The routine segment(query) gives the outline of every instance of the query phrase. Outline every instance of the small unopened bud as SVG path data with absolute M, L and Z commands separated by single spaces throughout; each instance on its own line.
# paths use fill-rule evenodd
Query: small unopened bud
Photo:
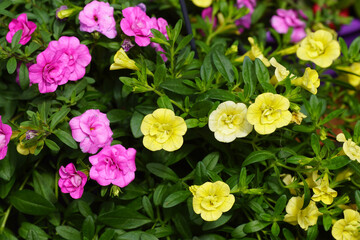
M 118 197 L 121 192 L 122 194 L 121 188 L 115 185 L 112 185 L 111 189 L 110 190 L 110 196 L 113 197 Z
M 29 140 L 35 137 L 35 135 L 36 137 L 38 132 L 35 130 L 28 130 L 26 133 L 26 140 Z
M 62 6 L 56 10 L 56 18 L 59 20 L 65 20 L 69 17 L 74 13 L 75 13 L 76 9 L 74 8 L 72 8 L 68 9 L 67 6 Z

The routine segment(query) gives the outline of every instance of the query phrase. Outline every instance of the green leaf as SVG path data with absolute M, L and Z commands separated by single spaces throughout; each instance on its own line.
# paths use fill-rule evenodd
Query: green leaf
M 204 231 L 207 231 L 213 229 L 214 229 L 221 226 L 225 224 L 231 219 L 232 215 L 233 214 L 226 213 L 222 215 L 218 220 L 209 222 L 205 222 L 202 227 L 203 232 Z
M 345 110 L 343 109 L 338 109 L 334 111 L 333 111 L 330 113 L 323 119 L 319 122 L 319 125 L 323 125 L 333 119 L 336 118 L 342 114 Z
M 19 71 L 19 79 L 20 85 L 23 90 L 29 87 L 30 82 L 29 79 L 29 75 L 28 68 L 27 68 L 25 63 L 23 63 L 25 62 L 21 63 Z
M 108 120 L 109 118 L 110 123 L 114 123 L 121 122 L 131 117 L 131 113 L 125 110 L 119 109 L 113 109 L 106 113 Z
M 286 240 L 295 240 L 295 238 L 292 233 L 291 231 L 286 228 L 283 228 L 282 231 L 284 236 Z
M 186 46 L 189 44 L 193 37 L 192 35 L 188 35 L 184 37 L 180 42 L 177 47 L 175 51 L 175 55 L 176 54 Z
M 215 50 L 211 56 L 215 67 L 220 73 L 227 81 L 228 83 L 232 84 L 234 81 L 234 72 L 232 68 L 232 65 L 230 61 L 224 54 L 217 50 Z
M 127 229 L 132 229 L 137 228 L 150 222 L 152 221 L 148 218 L 137 212 L 136 211 L 126 207 L 120 206 L 118 206 L 116 210 L 109 212 L 104 213 L 99 215 L 97 219 L 97 221 L 114 228 Z
M 164 199 L 167 191 L 167 186 L 165 184 L 161 184 L 157 186 L 154 192 L 153 199 L 154 204 L 155 206 L 159 206 L 162 205 Z
M 38 237 L 39 240 L 45 240 L 49 239 L 49 235 L 42 229 L 36 225 L 32 224 L 28 222 L 23 222 L 21 225 L 21 226 L 18 231 L 20 236 L 21 237 L 25 239 L 28 235 L 30 231 L 32 231 L 36 233 Z
M 194 128 L 199 126 L 199 120 L 194 118 L 189 118 L 191 119 L 186 119 L 185 121 L 187 128 L 187 129 Z
M 182 25 L 182 21 L 183 20 L 179 19 L 176 24 L 172 32 L 173 33 L 172 36 L 171 40 L 172 39 L 175 43 L 181 31 Z
M 59 111 L 55 112 L 52 116 L 50 125 L 50 129 L 55 129 L 55 128 L 60 122 L 64 120 L 67 115 L 70 111 L 71 109 L 65 106 L 63 106 Z
M 73 149 L 77 149 L 78 147 L 77 143 L 76 142 L 73 138 L 71 134 L 60 129 L 56 129 L 54 132 L 54 133 L 62 142 L 68 146 Z
M 115 230 L 110 228 L 107 228 L 104 233 L 100 236 L 99 240 L 112 240 L 115 234 Z
M 144 117 L 145 116 L 137 111 L 135 111 L 132 116 L 130 121 L 130 125 L 131 131 L 132 133 L 135 138 L 139 138 L 139 137 L 143 136 L 143 135 L 140 129 L 141 124 Z
M 255 151 L 249 154 L 247 158 L 246 158 L 242 164 L 242 167 L 244 167 L 251 164 L 259 162 L 270 159 L 275 157 L 275 156 L 272 152 L 264 150 L 259 150 L 261 151 Z
M 349 48 L 349 56 L 352 60 L 353 59 L 359 54 L 360 48 L 360 37 L 357 37 L 351 44 Z
M 232 234 L 231 232 L 232 237 L 237 238 L 242 238 L 246 236 L 246 233 L 244 232 L 244 228 L 246 225 L 247 224 L 242 224 L 238 226 L 232 231 Z
M 147 230 L 147 232 L 152 234 L 158 238 L 163 238 L 169 236 L 173 234 L 173 231 L 170 225 L 167 225 L 163 227 L 155 227 L 157 228 Z
M 27 54 L 30 55 L 42 46 L 40 45 L 39 44 L 35 42 L 31 42 L 28 47 L 28 49 Z
M 163 206 L 165 208 L 170 208 L 175 206 L 185 201 L 191 194 L 191 192 L 190 191 L 182 190 L 170 194 L 164 201 Z
M 87 216 L 89 217 L 86 217 L 83 223 L 82 228 L 82 232 L 83 240 L 92 240 L 95 234 L 95 224 L 94 220 L 92 216 Z
M 244 89 L 244 95 L 246 99 L 248 99 L 254 94 L 256 87 L 257 80 L 255 76 L 256 76 L 253 63 L 248 56 L 246 56 L 243 63 L 242 72 L 243 79 L 245 84 Z
M 7 65 L 6 65 L 8 73 L 11 74 L 15 72 L 17 66 L 17 62 L 15 57 L 12 57 L 7 61 Z
M 211 109 L 213 105 L 213 102 L 206 100 L 204 101 L 196 102 L 191 108 L 189 111 L 189 114 L 194 117 L 198 118 L 207 117 L 209 112 Z
M 246 224 L 244 228 L 244 232 L 247 233 L 251 233 L 256 232 L 261 230 L 271 224 L 268 222 L 262 222 L 257 220 L 253 220 L 255 221 L 252 221 Z
M 21 46 L 19 43 L 20 40 L 22 35 L 23 30 L 21 29 L 17 31 L 14 35 L 11 41 L 11 47 L 14 51 L 15 50 Z
M 302 177 L 300 178 L 304 181 L 302 181 L 304 186 L 304 202 L 302 208 L 301 208 L 302 210 L 306 208 L 310 202 L 311 199 L 311 195 L 310 190 L 307 183 L 303 178 L 301 175 L 302 174 L 297 174 Z
M 166 78 L 166 72 L 167 70 L 165 64 L 160 64 L 156 66 L 156 69 L 154 75 L 154 83 L 155 87 L 159 86 Z
M 159 177 L 164 179 L 169 180 L 176 182 L 180 179 L 178 177 L 176 174 L 173 170 L 166 166 L 162 164 L 158 163 L 150 163 L 146 165 L 146 168 L 153 174 Z
M 58 152 L 60 149 L 60 147 L 53 141 L 49 139 L 45 139 L 45 144 L 48 148 L 49 146 L 49 149 L 55 152 Z
M 323 222 L 324 230 L 327 231 L 331 228 L 332 224 L 332 217 L 328 214 L 324 214 L 323 217 Z
M 144 208 L 144 209 L 148 216 L 152 219 L 154 218 L 154 213 L 151 202 L 150 201 L 148 197 L 147 196 L 143 196 L 142 200 L 142 204 Z
M 339 37 L 339 39 L 340 51 L 343 55 L 344 58 L 347 59 L 348 59 L 348 50 L 347 45 L 343 38 L 341 37 Z
M 57 234 L 58 234 L 63 238 L 66 240 L 82 240 L 80 231 L 72 227 L 68 226 L 57 226 L 56 229 Z
M 321 162 L 323 167 L 324 166 L 330 170 L 334 170 L 339 169 L 349 164 L 352 161 L 345 155 L 341 156 L 338 156 L 333 158 L 329 160 L 324 160 Z
M 19 211 L 26 214 L 35 215 L 47 215 L 52 212 L 56 211 L 55 207 L 51 202 L 47 200 L 42 196 L 30 190 L 19 190 L 11 195 L 9 199 L 10 199 L 10 203 Z
M 222 89 L 212 89 L 208 91 L 203 95 L 207 98 L 213 99 L 215 100 L 226 101 L 230 100 L 231 101 L 237 101 L 237 97 L 233 94 L 226 90 Z
M 81 215 L 85 217 L 92 216 L 93 214 L 89 205 L 90 204 L 82 200 L 78 199 L 74 201 L 78 202 L 77 203 L 78 208 L 80 213 L 81 213 Z
M 192 235 L 191 229 L 189 225 L 190 223 L 189 221 L 185 219 L 184 215 L 178 212 L 173 218 L 172 216 L 172 221 L 173 221 L 178 232 L 181 234 L 183 240 L 184 239 L 191 239 Z
M 202 163 L 201 161 L 197 163 L 195 170 L 195 175 L 194 184 L 200 184 L 204 183 L 207 179 L 207 171 L 206 167 L 203 162 Z
M 278 236 L 280 232 L 280 228 L 277 222 L 274 222 L 272 225 L 271 229 L 271 233 L 275 236 Z
M 214 75 L 214 69 L 211 60 L 211 53 L 210 53 L 206 55 L 203 61 L 203 63 L 200 69 L 200 74 L 202 81 L 205 81 L 205 83 L 208 83 L 213 79 Z
M 355 199 L 357 207 L 360 208 L 360 191 L 359 190 L 355 190 Z
M 261 60 L 258 58 L 256 58 L 255 61 L 255 70 L 256 76 L 261 85 L 264 90 L 264 92 L 270 92 L 276 94 L 276 91 L 274 87 L 270 82 L 270 79 L 268 70 Z
M 287 203 L 287 199 L 286 195 L 283 195 L 279 197 L 275 205 L 274 211 L 274 215 L 280 215 L 283 211 L 285 208 Z
M 357 122 L 354 128 L 353 137 L 354 141 L 358 144 L 360 143 L 360 121 L 357 121 Z
M 351 161 L 349 164 L 350 168 L 359 176 L 360 176 L 360 165 L 359 163 L 355 161 Z
M 157 104 L 159 108 L 164 108 L 169 109 L 173 111 L 174 111 L 174 109 L 170 100 L 168 96 L 164 95 L 160 97 L 157 100 Z
M 318 226 L 316 223 L 316 225 L 309 227 L 307 231 L 307 235 L 306 240 L 316 240 L 318 235 Z
M 314 133 L 312 133 L 311 138 L 311 145 L 314 152 L 317 156 L 320 154 L 320 140 L 318 136 Z
M 33 179 L 34 191 L 39 194 L 46 198 L 49 201 L 53 203 L 55 203 L 57 200 L 54 193 L 53 189 L 51 187 L 51 183 L 48 182 L 47 179 L 42 176 L 39 172 L 35 170 L 33 173 Z
M 191 95 L 195 93 L 197 91 L 194 89 L 189 87 L 183 83 L 183 79 L 170 79 L 163 81 L 160 85 L 160 87 L 166 90 L 182 95 Z
M 213 170 L 215 168 L 220 157 L 220 156 L 219 152 L 213 152 L 209 154 L 201 161 L 204 163 L 204 164 L 207 170 Z

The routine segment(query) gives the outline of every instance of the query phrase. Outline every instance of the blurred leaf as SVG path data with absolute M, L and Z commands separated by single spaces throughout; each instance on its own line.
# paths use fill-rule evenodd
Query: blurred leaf
M 54 133 L 62 142 L 68 146 L 73 149 L 77 149 L 78 147 L 77 143 L 76 143 L 71 134 L 60 129 L 56 129 L 54 132 Z
M 246 158 L 242 164 L 242 167 L 244 167 L 251 164 L 263 161 L 265 160 L 274 158 L 275 156 L 272 152 L 264 150 L 259 150 L 261 151 L 255 151 L 249 154 Z
M 49 139 L 45 139 L 45 145 L 51 150 L 57 152 L 60 150 L 60 147 L 53 141 Z
M 270 82 L 270 79 L 268 70 L 261 60 L 258 58 L 256 58 L 255 61 L 255 70 L 256 76 L 261 85 L 264 90 L 264 92 L 270 92 L 276 94 L 276 91 L 274 87 Z
M 230 85 L 231 84 L 234 82 L 234 72 L 232 68 L 232 65 L 230 61 L 224 54 L 217 50 L 215 50 L 212 54 L 212 59 L 215 67 L 220 73 L 227 81 Z
M 329 160 L 322 160 L 321 165 L 329 169 L 330 170 L 334 170 L 339 169 L 349 164 L 352 161 L 345 155 L 341 156 L 339 156 L 332 158 Z
M 19 71 L 19 79 L 20 85 L 23 90 L 28 88 L 30 83 L 29 78 L 29 74 L 28 69 L 25 63 L 23 63 L 25 62 L 21 63 Z
M 143 136 L 143 135 L 140 129 L 141 124 L 144 117 L 145 116 L 137 111 L 135 111 L 132 116 L 130 121 L 130 125 L 131 131 L 132 133 L 135 138 L 139 138 L 139 137 Z
M 95 234 L 95 223 L 93 218 L 91 217 L 93 216 L 90 216 L 86 217 L 83 223 L 82 227 L 82 231 L 81 231 L 83 238 L 83 240 L 92 240 Z
M 55 207 L 51 202 L 47 200 L 42 196 L 30 190 L 19 190 L 11 195 L 9 199 L 11 204 L 18 210 L 23 213 L 33 215 L 46 215 L 57 210 L 56 209 Z
M 21 46 L 19 43 L 20 40 L 22 35 L 23 30 L 21 29 L 17 31 L 14 35 L 11 41 L 11 47 L 14 51 L 15 50 Z
M 286 195 L 281 195 L 283 196 L 280 196 L 276 202 L 274 210 L 274 215 L 280 215 L 283 211 L 285 208 L 287 203 L 287 199 Z
M 247 233 L 251 233 L 256 232 L 261 230 L 271 224 L 268 222 L 262 222 L 257 220 L 253 220 L 255 221 L 252 221 L 246 224 L 244 228 L 244 232 Z
M 253 62 L 251 61 L 249 57 L 246 56 L 243 63 L 242 72 L 243 79 L 245 84 L 244 89 L 244 95 L 246 99 L 249 99 L 254 94 L 256 87 L 257 80 L 256 77 L 254 66 Z
M 197 91 L 194 89 L 189 87 L 183 83 L 183 79 L 170 79 L 163 81 L 160 85 L 160 87 L 166 90 L 182 95 L 191 95 L 195 93 Z
M 6 65 L 8 73 L 11 74 L 15 72 L 17 66 L 17 62 L 15 57 L 12 57 L 7 61 L 7 65 Z
M 50 129 L 54 129 L 60 122 L 64 120 L 67 115 L 70 111 L 71 109 L 65 106 L 63 106 L 60 110 L 56 112 L 52 115 L 50 125 Z
M 307 231 L 307 235 L 306 240 L 316 240 L 318 235 L 318 226 L 317 224 L 313 226 L 310 226 Z
M 144 208 L 144 209 L 148 216 L 152 219 L 154 218 L 154 213 L 151 202 L 150 201 L 148 197 L 147 196 L 143 196 L 142 200 L 142 204 Z
M 153 201 L 155 206 L 163 205 L 162 204 L 165 197 L 165 195 L 167 191 L 167 185 L 161 184 L 157 186 L 154 192 Z
M 36 225 L 33 224 L 28 222 L 23 222 L 21 225 L 21 226 L 18 231 L 20 236 L 25 239 L 28 235 L 30 230 L 31 230 L 36 233 L 39 240 L 45 240 L 49 239 L 49 235 L 42 229 Z
M 209 222 L 205 222 L 202 227 L 203 232 L 204 231 L 207 231 L 213 229 L 214 229 L 221 226 L 225 224 L 231 219 L 232 215 L 233 214 L 226 213 L 222 215 L 218 220 Z
M 360 37 L 358 37 L 354 40 L 353 40 L 349 48 L 349 58 L 353 59 L 358 56 L 360 49 Z
M 193 105 L 189 111 L 189 114 L 194 117 L 198 118 L 207 117 L 209 112 L 211 109 L 213 105 L 213 102 L 209 101 L 205 100 L 207 101 L 203 101 L 197 102 Z
M 34 191 L 39 194 L 41 195 L 49 201 L 53 203 L 55 203 L 57 200 L 55 196 L 54 192 L 50 186 L 51 186 L 51 182 L 46 181 L 46 180 L 39 172 L 35 170 L 33 173 L 33 179 Z M 54 184 L 53 182 L 52 185 Z
M 191 195 L 190 191 L 184 190 L 186 191 L 182 190 L 180 191 L 174 192 L 169 195 L 164 201 L 163 206 L 165 208 L 170 208 L 175 206 L 183 202 Z
M 56 229 L 57 234 L 58 234 L 66 240 L 82 240 L 80 231 L 72 227 L 68 226 L 60 226 L 56 227 Z
M 159 108 L 164 108 L 169 109 L 173 111 L 174 111 L 174 109 L 170 100 L 168 96 L 164 95 L 160 97 L 157 100 L 157 104 Z
M 169 180 L 176 182 L 180 179 L 178 177 L 176 174 L 173 170 L 166 166 L 162 164 L 158 163 L 148 163 L 146 166 L 146 167 L 150 172 L 159 177 L 164 179 Z

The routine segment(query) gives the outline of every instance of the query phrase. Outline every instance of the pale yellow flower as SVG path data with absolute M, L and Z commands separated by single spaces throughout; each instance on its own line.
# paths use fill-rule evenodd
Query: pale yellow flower
M 296 178 L 292 176 L 290 175 L 292 174 L 285 174 L 287 175 L 283 176 L 282 180 L 285 184 L 287 186 L 295 182 L 296 180 Z M 293 188 L 288 188 L 290 192 L 292 195 L 296 195 L 296 190 Z
M 346 139 L 344 134 L 342 133 L 341 133 L 337 135 L 336 140 L 339 142 L 343 142 L 343 150 L 348 157 L 352 160 L 357 160 L 360 164 L 360 147 L 354 142 L 350 139 Z
M 245 137 L 252 131 L 253 127 L 246 119 L 247 109 L 246 105 L 242 103 L 235 103 L 231 101 L 227 101 L 220 104 L 217 109 L 212 112 L 209 117 L 209 129 L 215 133 L 215 138 L 219 141 L 228 143 L 233 141 L 237 138 Z
M 207 221 L 215 221 L 220 218 L 223 212 L 229 211 L 232 207 L 235 201 L 234 195 L 230 194 L 230 190 L 229 186 L 225 183 L 220 181 L 214 182 L 216 183 L 207 182 L 200 186 L 194 185 L 189 188 L 193 195 L 193 209 L 196 214 L 201 214 L 201 218 Z
M 248 40 L 251 45 L 251 49 L 242 56 L 235 59 L 236 62 L 243 62 L 244 59 L 247 55 L 253 62 L 256 58 L 258 58 L 263 62 L 266 67 L 268 67 L 270 66 L 270 62 L 269 61 L 263 54 L 259 46 L 257 45 L 252 37 L 249 37 Z
M 304 197 L 292 197 L 289 201 L 286 207 L 286 211 L 287 213 L 284 217 L 284 221 L 290 223 L 290 224 L 295 225 L 299 224 L 299 225 L 302 229 L 307 230 L 309 226 L 312 226 L 316 224 L 318 219 L 318 216 L 322 215 L 316 206 L 315 202 L 314 202 L 310 200 L 310 202 L 308 206 L 304 209 L 302 209 L 304 202 Z
M 346 180 L 350 181 L 352 179 L 350 178 L 354 172 L 355 171 L 349 168 L 346 168 L 346 169 L 338 173 L 335 178 L 335 181 L 338 182 Z
M 360 228 L 360 216 L 359 212 L 356 211 L 351 209 L 347 209 L 345 210 L 344 211 L 344 219 L 339 219 L 341 220 L 336 221 L 332 228 L 332 236 L 337 240 L 356 240 L 360 239 L 359 226 Z
M 331 189 L 329 185 L 328 174 L 325 174 L 321 181 L 320 185 L 317 186 L 313 188 L 314 194 L 312 197 L 312 200 L 316 202 L 322 201 L 324 203 L 328 205 L 332 204 L 334 197 L 338 196 L 337 195 L 337 193 L 335 190 Z
M 288 77 L 291 79 L 296 78 L 296 76 L 294 74 L 290 74 L 290 71 L 285 68 L 284 66 L 277 62 L 275 58 L 273 56 L 270 60 L 270 64 L 274 67 L 276 68 L 274 73 L 275 75 L 271 78 L 271 82 L 273 85 L 277 84 L 277 83 L 282 81 L 286 78 Z
M 360 63 L 358 62 L 354 63 L 353 63 L 349 66 L 337 67 L 337 69 L 353 73 L 355 74 L 353 74 L 348 73 L 350 74 L 345 73 L 340 75 L 339 78 L 339 79 L 349 83 L 350 84 L 354 87 L 359 89 L 360 87 L 360 77 L 355 75 L 353 75 L 356 74 L 359 75 L 360 75 Z
M 313 62 L 317 65 L 323 68 L 329 67 L 335 59 L 337 59 L 340 55 L 340 46 L 338 42 L 334 40 L 333 36 L 330 32 L 323 30 L 319 30 L 313 33 L 309 33 L 307 37 L 302 40 L 298 49 L 296 53 L 298 57 L 303 60 L 309 60 Z
M 110 66 L 110 70 L 129 69 L 135 70 L 139 70 L 137 66 L 135 65 L 135 61 L 129 58 L 122 47 L 117 52 L 114 57 L 114 63 Z
M 296 86 L 299 86 L 305 89 L 313 94 L 315 94 L 317 93 L 317 89 L 320 85 L 320 81 L 319 76 L 316 70 L 310 69 L 312 68 L 307 67 L 305 70 L 304 75 L 301 77 L 291 80 L 291 83 Z
M 300 112 L 292 112 L 292 118 L 291 123 L 296 123 L 297 125 L 301 125 L 302 120 L 307 117 L 307 116 L 299 111 Z
M 292 114 L 289 110 L 290 103 L 287 98 L 278 94 L 268 93 L 263 93 L 256 98 L 254 103 L 249 106 L 247 114 L 247 119 L 249 123 L 254 125 L 255 130 L 260 134 L 269 134 L 275 132 L 276 128 L 280 128 L 289 124 L 292 118 Z
M 192 1 L 194 4 L 195 5 L 202 8 L 206 8 L 210 6 L 212 4 L 213 0 L 192 0 Z
M 307 177 L 305 180 L 309 188 L 313 188 L 319 185 L 321 182 L 320 176 L 318 175 L 318 171 L 316 171 L 318 170 L 314 171 L 310 173 L 306 173 Z
M 182 146 L 183 142 L 183 135 L 187 132 L 187 127 L 185 122 L 183 118 L 176 116 L 172 110 L 168 109 L 161 108 L 156 110 L 151 114 L 146 115 L 143 120 L 140 128 L 142 133 L 144 134 L 143 143 L 146 148 L 152 151 L 156 151 L 162 149 L 169 151 L 174 151 L 178 149 Z

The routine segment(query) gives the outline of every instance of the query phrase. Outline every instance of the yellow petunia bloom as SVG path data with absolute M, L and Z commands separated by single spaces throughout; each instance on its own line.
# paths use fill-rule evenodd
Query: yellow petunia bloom
M 285 174 L 287 175 L 283 176 L 282 180 L 285 184 L 287 186 L 295 182 L 296 180 L 296 178 L 292 176 L 290 175 L 292 174 Z M 288 188 L 290 192 L 292 195 L 296 195 L 296 190 L 293 188 Z
M 354 73 L 354 74 L 347 74 L 345 73 L 340 75 L 339 78 L 341 80 L 347 82 L 353 86 L 354 87 L 358 89 L 360 88 L 360 77 L 355 75 L 353 75 L 355 74 L 359 75 L 360 75 L 360 63 L 358 62 L 354 63 L 353 63 L 349 66 L 337 67 L 337 69 L 349 72 Z
M 146 115 L 143 120 L 140 128 L 142 133 L 144 134 L 143 143 L 146 148 L 152 151 L 156 151 L 162 149 L 169 151 L 174 151 L 178 149 L 182 146 L 183 142 L 183 135 L 187 132 L 187 127 L 185 122 L 183 118 L 176 116 L 172 110 L 168 109 L 161 108 L 156 110 L 151 114 Z
M 351 168 L 346 168 L 346 169 L 340 172 L 336 175 L 335 180 L 337 182 L 343 181 L 345 180 L 350 181 L 351 179 L 350 177 L 354 174 L 354 170 L 350 169 Z
M 206 8 L 210 6 L 212 4 L 213 0 L 192 0 L 192 1 L 194 4 L 195 5 L 202 8 Z
M 298 49 L 296 53 L 298 57 L 303 60 L 310 61 L 314 62 L 317 65 L 323 68 L 329 67 L 335 59 L 337 59 L 340 55 L 340 46 L 338 42 L 333 39 L 333 35 L 329 32 L 324 30 L 319 30 L 313 33 L 309 33 L 307 37 L 302 40 Z
M 284 217 L 284 221 L 290 223 L 290 224 L 295 225 L 299 224 L 299 225 L 302 229 L 307 230 L 309 226 L 312 226 L 316 224 L 318 219 L 318 216 L 323 215 L 321 214 L 316 206 L 315 202 L 311 201 L 310 202 L 308 206 L 304 209 L 302 209 L 304 202 L 304 197 L 292 197 L 289 201 L 286 207 L 286 211 L 287 213 Z
M 290 103 L 287 98 L 278 94 L 268 93 L 264 93 L 256 97 L 255 102 L 249 106 L 247 114 L 247 119 L 250 124 L 254 125 L 255 130 L 260 134 L 270 134 L 274 132 L 276 128 L 280 128 L 289 124 L 292 118 L 292 114 L 289 110 Z
M 344 219 L 339 219 L 341 220 L 336 221 L 332 228 L 331 232 L 333 237 L 337 240 L 356 240 L 360 239 L 360 234 L 359 230 L 360 224 L 360 213 L 352 209 L 347 209 L 345 210 L 344 211 Z
M 332 204 L 333 200 L 337 195 L 337 192 L 329 187 L 329 185 L 328 174 L 325 174 L 321 181 L 320 185 L 317 186 L 313 188 L 314 194 L 312 197 L 312 200 L 316 202 L 322 201 L 324 203 L 328 205 Z
M 336 136 L 336 140 L 339 142 L 343 142 L 343 150 L 348 157 L 352 160 L 357 160 L 360 164 L 360 147 L 354 142 L 350 139 L 346 139 L 344 134 L 342 133 L 341 133 Z
M 137 66 L 135 65 L 135 61 L 129 58 L 122 47 L 117 52 L 114 57 L 114 63 L 110 66 L 110 70 L 129 69 L 135 70 L 139 70 Z
M 285 68 L 284 66 L 277 62 L 277 61 L 273 56 L 270 60 L 270 63 L 273 67 L 277 68 L 275 70 L 274 76 L 270 80 L 273 85 L 276 85 L 277 83 L 282 81 L 289 76 L 290 80 L 291 79 L 297 76 L 293 75 L 295 74 L 290 74 L 290 71 Z
M 246 119 L 247 109 L 246 105 L 242 103 L 236 103 L 231 101 L 227 101 L 220 104 L 217 109 L 212 112 L 209 117 L 209 129 L 215 133 L 215 138 L 219 141 L 228 143 L 233 141 L 237 138 L 245 137 L 252 131 L 253 127 Z
M 291 80 L 291 83 L 296 86 L 299 86 L 305 89 L 313 94 L 315 94 L 317 93 L 317 89 L 320 85 L 320 81 L 319 76 L 316 70 L 310 69 L 312 68 L 307 67 L 305 70 L 304 75 L 301 77 Z
M 270 65 L 270 64 L 269 60 L 265 57 L 261 51 L 260 47 L 257 45 L 252 37 L 249 37 L 248 40 L 251 45 L 251 49 L 243 55 L 242 56 L 235 59 L 234 61 L 239 62 L 243 62 L 245 57 L 247 56 L 253 61 L 257 58 L 258 58 L 263 62 L 266 67 L 269 67 Z
M 232 207 L 235 201 L 234 195 L 230 194 L 230 190 L 229 186 L 225 183 L 220 181 L 214 182 L 216 183 L 207 182 L 200 186 L 196 185 L 190 186 L 189 189 L 192 193 L 194 197 L 193 198 L 193 209 L 196 214 L 201 214 L 201 218 L 207 221 L 215 221 L 220 218 L 223 212 L 229 211 Z
M 307 117 L 307 116 L 299 111 L 300 112 L 292 112 L 292 118 L 291 123 L 296 123 L 297 125 L 301 125 L 302 120 Z

